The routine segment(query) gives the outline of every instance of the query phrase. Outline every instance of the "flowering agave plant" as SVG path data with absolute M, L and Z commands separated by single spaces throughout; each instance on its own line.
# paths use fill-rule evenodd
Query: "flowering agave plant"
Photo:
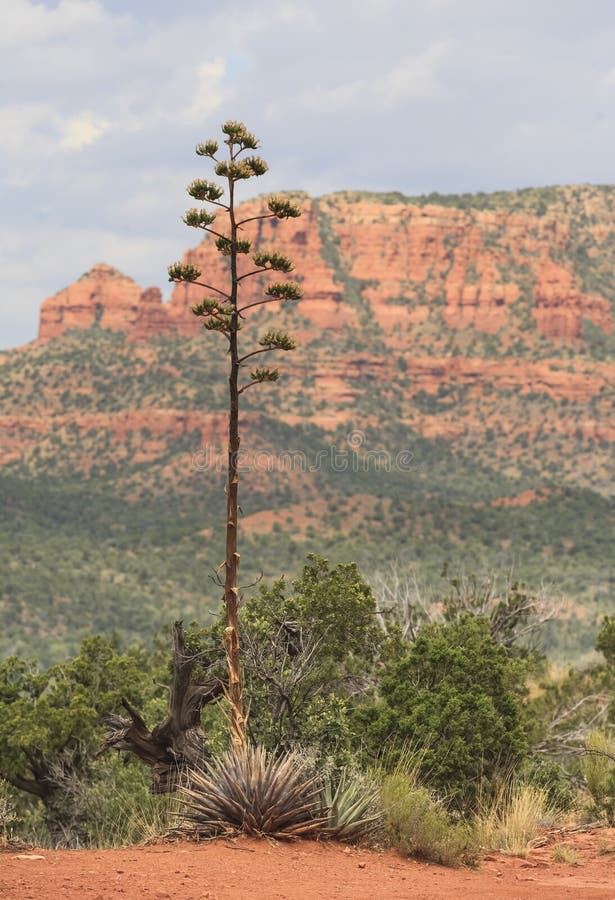
M 191 198 L 210 206 L 189 208 L 183 218 L 185 224 L 211 235 L 216 248 L 229 264 L 226 283 L 212 285 L 198 267 L 186 262 L 174 262 L 168 269 L 169 280 L 202 289 L 208 293 L 192 307 L 193 314 L 201 319 L 206 330 L 223 335 L 227 342 L 228 356 L 229 409 L 227 483 L 226 548 L 225 560 L 219 568 L 224 571 L 224 579 L 218 577 L 223 588 L 226 619 L 224 639 L 229 683 L 225 691 L 230 707 L 231 740 L 237 747 L 246 746 L 246 721 L 244 701 L 244 680 L 240 648 L 238 570 L 240 555 L 238 551 L 239 417 L 241 396 L 249 387 L 278 381 L 279 370 L 266 365 L 256 366 L 252 362 L 257 355 L 295 349 L 295 341 L 282 331 L 270 330 L 259 340 L 246 345 L 239 338 L 240 329 L 249 320 L 249 311 L 267 304 L 300 300 L 302 288 L 296 281 L 274 281 L 263 287 L 263 296 L 255 300 L 242 294 L 247 279 L 274 273 L 289 274 L 293 269 L 292 260 L 274 249 L 256 250 L 244 230 L 247 224 L 271 218 L 278 220 L 298 218 L 301 210 L 287 198 L 269 197 L 266 209 L 259 215 L 241 218 L 236 206 L 235 190 L 238 182 L 265 174 L 268 168 L 264 159 L 251 153 L 259 147 L 259 140 L 240 122 L 228 121 L 222 126 L 224 149 L 213 139 L 197 144 L 196 154 L 211 161 L 216 176 L 226 182 L 226 186 L 201 178 L 196 179 L 186 188 Z M 243 268 L 249 255 L 251 259 L 246 272 Z

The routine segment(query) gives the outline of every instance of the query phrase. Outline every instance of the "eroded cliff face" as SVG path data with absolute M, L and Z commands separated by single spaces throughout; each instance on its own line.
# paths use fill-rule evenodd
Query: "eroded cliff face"
M 368 316 L 380 329 L 381 336 L 391 348 L 411 347 L 429 352 L 442 352 L 446 332 L 470 331 L 497 337 L 503 351 L 520 338 L 531 347 L 542 339 L 572 346 L 581 339 L 585 321 L 608 335 L 613 331 L 613 317 L 609 299 L 585 287 L 582 273 L 575 268 L 574 247 L 579 245 L 579 223 L 565 202 L 567 188 L 562 190 L 564 198 L 540 214 L 506 209 L 466 209 L 383 199 L 357 194 L 337 194 L 315 200 L 301 194 L 302 218 L 279 224 L 275 218 L 245 225 L 244 233 L 259 247 L 275 246 L 293 259 L 306 296 L 300 306 L 302 339 L 362 329 Z M 156 288 L 143 289 L 113 268 L 100 263 L 78 281 L 43 302 L 38 339 L 46 341 L 74 328 L 87 328 L 94 324 L 126 333 L 135 341 L 168 331 L 192 335 L 200 326 L 190 314 L 190 306 L 202 298 L 204 289 L 193 285 L 176 285 L 169 303 L 164 305 Z M 582 214 L 590 223 L 584 228 L 595 258 L 615 234 L 615 213 L 587 200 Z M 207 284 L 224 285 L 227 279 L 227 261 L 207 239 L 184 255 L 184 260 L 200 267 Z M 262 296 L 262 278 L 245 279 L 242 294 L 247 303 Z M 239 216 L 246 219 L 266 212 L 265 200 L 257 199 L 242 205 Z M 249 256 L 243 260 L 243 272 L 250 268 Z
M 270 327 L 289 331 L 300 343 L 288 364 L 280 359 L 284 388 L 275 393 L 276 418 L 290 427 L 309 423 L 333 434 L 358 427 L 379 429 L 391 419 L 429 439 L 443 438 L 461 452 L 514 472 L 528 462 L 575 483 L 583 482 L 609 492 L 609 444 L 615 437 L 612 415 L 615 369 L 607 354 L 615 297 L 615 189 L 583 187 L 478 197 L 441 198 L 442 202 L 413 201 L 398 195 L 336 194 L 317 199 L 295 194 L 303 209 L 302 218 L 280 223 L 273 218 L 245 223 L 244 234 L 260 249 L 274 247 L 292 258 L 305 295 L 302 302 L 257 306 L 246 315 L 254 338 Z M 124 459 L 127 444 L 143 462 L 164 455 L 169 444 L 199 434 L 201 443 L 224 447 L 224 384 L 216 368 L 222 339 L 214 334 L 201 341 L 201 323 L 189 309 L 208 292 L 198 285 L 176 285 L 167 304 L 156 287 L 145 290 L 110 266 L 100 264 L 42 305 L 39 342 L 25 351 L 34 363 L 50 339 L 94 325 L 124 333 L 132 346 L 116 350 L 88 376 L 83 362 L 67 363 L 63 374 L 46 368 L 34 394 L 27 380 L 11 382 L 0 419 L 0 461 L 10 464 L 57 453 L 49 435 L 64 434 L 72 420 L 82 435 L 108 433 L 109 448 L 64 452 L 71 465 L 87 470 L 93 459 L 108 454 L 115 461 Z M 203 281 L 216 287 L 228 284 L 228 262 L 207 239 L 185 253 L 184 260 L 201 268 Z M 195 353 L 194 372 L 210 364 L 205 380 L 212 387 L 205 401 L 182 367 L 184 354 Z M 242 305 L 261 299 L 270 275 L 244 279 L 241 291 Z M 166 351 L 153 337 L 178 335 L 187 340 L 173 365 L 163 362 Z M 248 220 L 267 212 L 266 201 L 259 197 L 241 206 L 238 217 Z M 249 445 L 260 435 L 259 417 L 246 420 Z M 114 384 L 137 379 L 129 392 L 116 391 Z M 241 275 L 253 269 L 250 257 L 241 258 Z M 248 394 L 247 409 L 259 409 L 255 394 Z
M 581 338 L 584 319 L 590 321 L 607 334 L 611 334 L 613 327 L 612 315 L 609 303 L 605 298 L 594 294 L 584 294 L 576 283 L 572 272 L 543 254 L 537 267 L 532 313 L 539 331 L 550 338 L 573 342 Z
M 144 338 L 152 336 L 159 327 L 167 328 L 167 318 L 159 288 L 149 288 L 146 292 L 130 278 L 106 263 L 98 263 L 75 282 L 44 301 L 40 310 L 39 340 L 47 341 L 75 329 L 87 329 L 95 325 L 118 332 L 135 333 Z
M 470 327 L 486 334 L 500 333 L 505 342 L 521 330 L 531 340 L 530 328 L 519 326 L 524 314 L 533 318 L 538 336 L 571 342 L 580 337 L 584 317 L 608 334 L 613 326 L 610 304 L 606 298 L 584 291 L 571 261 L 565 258 L 571 242 L 571 217 L 564 209 L 541 215 L 505 210 L 464 210 L 433 205 L 419 206 L 404 202 L 378 203 L 371 199 L 349 199 L 335 194 L 322 200 L 339 253 L 340 265 L 363 286 L 362 292 L 383 330 L 389 333 L 405 325 L 408 332 L 428 320 L 437 306 L 448 329 L 458 330 Z
M 301 316 L 305 318 L 307 327 L 312 326 L 315 331 L 341 331 L 346 325 L 359 326 L 357 311 L 344 297 L 344 285 L 336 280 L 336 273 L 326 258 L 326 252 L 320 232 L 317 202 L 302 194 L 298 198 L 302 209 L 302 216 L 298 219 L 290 219 L 281 224 L 274 218 L 246 225 L 244 231 L 259 248 L 274 247 L 294 260 L 295 270 L 291 275 L 303 284 L 304 294 L 300 309 Z M 218 254 L 211 241 L 205 240 L 195 249 L 187 252 L 184 260 L 198 266 L 207 276 L 207 282 L 224 284 L 228 276 L 226 260 Z M 172 314 L 176 321 L 184 322 L 190 306 L 199 300 L 203 293 L 201 288 L 188 285 L 177 285 L 173 293 L 170 304 Z M 247 279 L 243 282 L 242 291 L 243 302 L 250 302 L 262 298 L 262 285 L 272 279 L 268 277 L 265 282 L 260 278 Z M 268 213 L 266 201 L 261 198 L 242 205 L 239 216 L 245 219 Z M 254 268 L 249 256 L 239 259 L 240 275 Z

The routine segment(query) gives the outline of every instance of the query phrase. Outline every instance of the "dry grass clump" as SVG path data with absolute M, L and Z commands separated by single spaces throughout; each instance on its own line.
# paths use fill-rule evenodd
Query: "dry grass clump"
M 615 844 L 611 844 L 604 836 L 600 835 L 597 839 L 596 845 L 597 853 L 602 856 L 606 855 L 615 854 Z
M 0 781 L 0 848 L 5 848 L 9 846 L 12 840 L 11 827 L 16 820 L 15 805 L 7 790 L 4 789 L 5 782 Z
M 555 862 L 568 864 L 576 866 L 580 864 L 580 857 L 578 852 L 572 847 L 563 844 L 559 844 L 553 847 L 552 858 Z
M 129 791 L 116 795 L 113 809 L 109 810 L 92 828 L 91 845 L 96 847 L 109 848 L 158 843 L 174 832 L 177 820 L 179 804 L 175 796 L 170 794 L 148 795 L 137 800 Z
M 536 839 L 543 828 L 554 823 L 557 817 L 556 813 L 549 805 L 545 791 L 532 785 L 510 782 L 499 791 L 491 802 L 477 817 L 477 826 L 481 846 L 494 850 L 498 850 L 520 856 L 525 856 L 532 841 Z

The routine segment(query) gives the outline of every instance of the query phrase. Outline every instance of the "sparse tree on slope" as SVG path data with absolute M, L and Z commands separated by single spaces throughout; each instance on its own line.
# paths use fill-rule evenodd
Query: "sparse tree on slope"
M 240 557 L 238 550 L 238 457 L 240 444 L 239 421 L 240 397 L 251 386 L 278 380 L 278 369 L 256 365 L 255 357 L 278 350 L 287 351 L 295 348 L 295 341 L 283 331 L 269 330 L 247 348 L 240 348 L 239 332 L 246 320 L 248 311 L 264 304 L 300 299 L 302 293 L 298 283 L 286 280 L 270 283 L 259 300 L 242 300 L 242 289 L 247 279 L 270 271 L 288 274 L 293 268 L 290 259 L 274 250 L 254 252 L 251 241 L 245 236 L 244 228 L 248 223 L 269 218 L 285 219 L 300 216 L 300 209 L 287 199 L 273 197 L 268 200 L 268 213 L 243 219 L 237 217 L 235 191 L 238 182 L 262 175 L 269 169 L 261 157 L 250 153 L 259 147 L 257 139 L 240 122 L 228 121 L 222 127 L 227 150 L 224 159 L 219 156 L 219 143 L 214 139 L 197 145 L 196 154 L 213 160 L 215 174 L 226 181 L 226 191 L 216 182 L 198 179 L 188 185 L 188 192 L 195 200 L 215 206 L 216 212 L 208 207 L 190 208 L 184 217 L 185 223 L 213 236 L 217 250 L 229 260 L 228 279 L 225 285 L 211 285 L 198 268 L 190 264 L 176 263 L 169 267 L 169 280 L 199 285 L 208 293 L 191 311 L 202 319 L 205 329 L 222 334 L 228 343 L 229 361 L 228 375 L 229 397 L 226 545 L 224 568 L 224 598 L 226 618 L 224 641 L 228 674 L 227 696 L 230 706 L 231 739 L 236 746 L 245 746 L 244 681 L 240 649 L 238 568 Z M 239 260 L 251 255 L 253 267 L 241 272 Z M 219 225 L 218 217 L 226 221 Z

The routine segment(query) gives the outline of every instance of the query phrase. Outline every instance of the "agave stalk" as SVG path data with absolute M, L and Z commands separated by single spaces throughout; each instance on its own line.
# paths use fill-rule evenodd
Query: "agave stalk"
M 239 332 L 249 309 L 268 303 L 298 300 L 302 294 L 300 286 L 291 281 L 269 283 L 263 298 L 249 303 L 241 302 L 241 288 L 245 279 L 268 272 L 290 273 L 293 267 L 291 260 L 275 250 L 257 252 L 252 255 L 253 269 L 240 274 L 239 257 L 251 253 L 251 241 L 242 236 L 246 223 L 269 218 L 284 219 L 299 217 L 301 211 L 287 199 L 273 197 L 268 200 L 268 212 L 241 220 L 237 218 L 235 191 L 237 182 L 264 174 L 269 167 L 261 157 L 243 154 L 257 149 L 260 143 L 242 122 L 228 121 L 222 127 L 227 153 L 224 159 L 218 158 L 219 144 L 215 139 L 197 145 L 196 153 L 213 161 L 215 174 L 227 182 L 227 192 L 215 182 L 197 179 L 188 186 L 188 195 L 199 201 L 212 204 L 222 213 L 212 212 L 204 208 L 190 208 L 182 219 L 188 226 L 200 229 L 213 236 L 217 250 L 229 260 L 229 281 L 224 287 L 215 286 L 201 279 L 201 270 L 189 263 L 175 263 L 169 267 L 169 281 L 192 283 L 215 293 L 193 306 L 192 313 L 202 318 L 205 329 L 223 334 L 228 342 L 229 360 L 228 380 L 229 398 L 226 534 L 225 573 L 223 585 L 226 620 L 224 643 L 228 675 L 227 699 L 230 707 L 229 723 L 232 743 L 237 747 L 246 747 L 246 721 L 244 699 L 244 679 L 240 647 L 238 570 L 240 559 L 238 550 L 239 428 L 240 396 L 253 385 L 278 381 L 277 368 L 258 367 L 251 369 L 245 364 L 258 354 L 295 349 L 295 342 L 283 332 L 269 331 L 253 349 L 240 353 Z M 243 370 L 249 373 L 245 381 L 239 382 Z M 217 224 L 217 215 L 221 215 L 224 224 Z

